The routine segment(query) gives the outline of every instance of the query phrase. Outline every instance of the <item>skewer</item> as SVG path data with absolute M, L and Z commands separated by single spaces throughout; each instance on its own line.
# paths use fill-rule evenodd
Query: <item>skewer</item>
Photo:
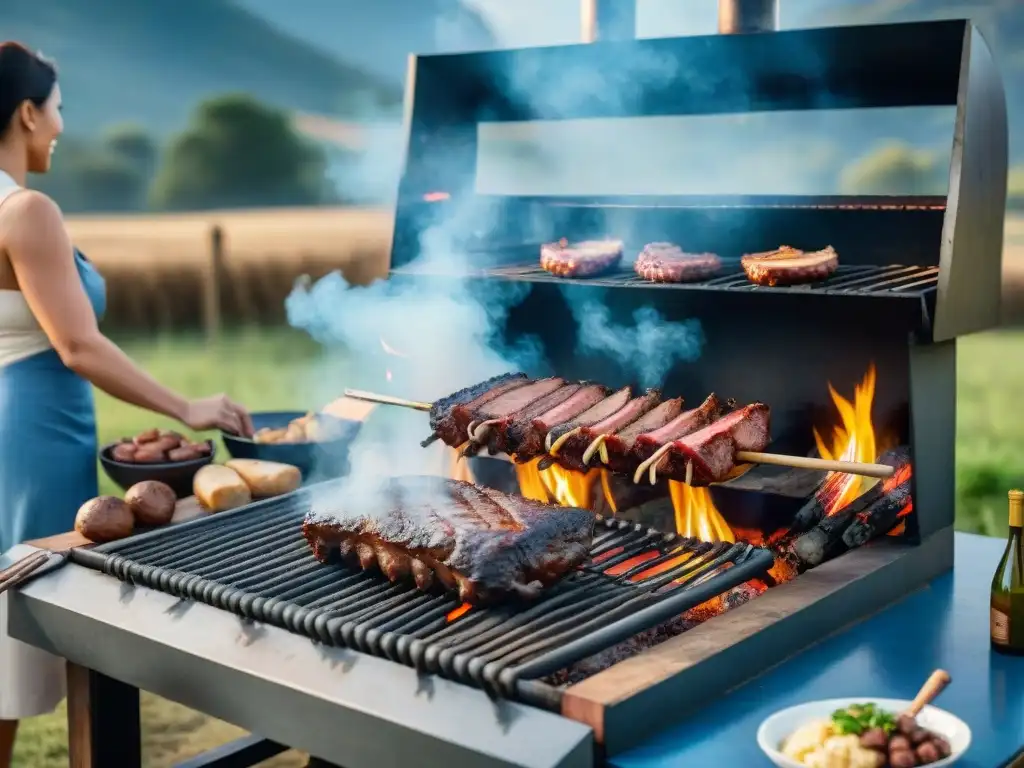
M 881 479 L 890 478 L 895 472 L 895 468 L 884 464 L 850 461 L 842 461 L 759 452 L 739 451 L 735 456 L 737 463 L 764 464 L 816 471 L 834 472 Z M 431 403 L 410 400 L 357 390 L 345 389 L 344 395 L 351 398 L 429 412 L 432 407 Z M 640 466 L 634 476 L 634 482 L 640 482 L 643 472 L 652 469 L 656 462 L 671 447 L 670 443 L 663 446 L 651 457 Z M 560 438 L 559 447 L 565 440 Z

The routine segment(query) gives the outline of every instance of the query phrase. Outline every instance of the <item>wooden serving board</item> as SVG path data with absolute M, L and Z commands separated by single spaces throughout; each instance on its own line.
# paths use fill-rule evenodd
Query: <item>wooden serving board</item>
M 69 531 L 62 534 L 26 542 L 30 546 L 51 551 L 63 551 L 73 548 L 91 545 L 90 541 L 76 531 Z M 175 512 L 170 524 L 172 525 L 210 514 L 201 507 L 193 495 L 177 501 Z
M 322 411 L 338 418 L 361 422 L 365 421 L 376 408 L 376 404 L 342 396 L 325 406 Z M 53 536 L 26 542 L 30 546 L 51 551 L 63 551 L 73 548 L 91 545 L 90 541 L 74 530 Z M 193 495 L 177 501 L 175 512 L 170 523 L 172 525 L 208 515 Z

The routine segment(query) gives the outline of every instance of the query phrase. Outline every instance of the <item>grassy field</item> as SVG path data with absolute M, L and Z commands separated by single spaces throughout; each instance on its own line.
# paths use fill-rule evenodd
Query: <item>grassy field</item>
M 371 386 L 370 373 L 341 359 L 324 361 L 317 349 L 304 335 L 284 330 L 227 333 L 216 347 L 209 347 L 197 337 L 177 336 L 156 340 L 121 340 L 128 352 L 163 382 L 193 397 L 225 391 L 254 410 L 310 407 L 334 398 L 344 386 Z M 1005 490 L 1024 483 L 1024 422 L 1015 421 L 1019 393 L 1024 391 L 1024 330 L 981 335 L 964 340 L 960 346 L 957 492 L 959 529 L 1002 536 L 1005 529 Z M 145 766 L 163 768 L 239 735 L 239 730 L 148 694 L 143 705 Z M 64 708 L 52 715 L 26 722 L 17 746 L 15 765 L 21 768 L 56 768 L 67 765 Z M 101 439 L 110 440 L 157 425 L 172 425 L 145 412 L 125 406 L 99 394 L 98 408 Z M 265 764 L 278 767 L 304 765 L 303 757 L 293 752 Z M 105 477 L 104 492 L 116 492 Z

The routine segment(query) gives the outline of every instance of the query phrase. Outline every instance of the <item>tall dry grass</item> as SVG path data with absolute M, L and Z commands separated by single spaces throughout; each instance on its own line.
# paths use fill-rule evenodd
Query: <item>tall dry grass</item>
M 353 284 L 365 284 L 387 273 L 393 215 L 392 210 L 350 207 L 216 211 L 188 214 L 140 216 L 80 216 L 67 219 L 74 243 L 99 267 L 108 280 L 109 304 L 107 320 L 112 326 L 163 330 L 199 327 L 203 319 L 204 286 L 211 278 L 211 230 L 219 226 L 224 233 L 225 255 L 220 291 L 221 311 L 225 322 L 274 323 L 282 320 L 284 300 L 298 275 L 309 274 L 315 278 L 338 268 Z
M 201 327 L 203 315 L 203 286 L 210 278 L 212 228 L 219 225 L 225 233 L 226 256 L 220 298 L 224 322 L 277 323 L 283 319 L 283 302 L 298 275 L 318 277 L 338 268 L 352 284 L 366 284 L 387 274 L 394 211 L 385 208 L 330 208 L 270 209 L 145 216 L 85 216 L 69 218 L 68 222 L 75 244 L 99 266 L 108 279 L 110 297 L 107 321 L 114 327 L 169 330 Z M 1007 217 L 1004 259 L 1004 319 L 1011 324 L 1024 324 L 1024 216 L 1014 215 Z

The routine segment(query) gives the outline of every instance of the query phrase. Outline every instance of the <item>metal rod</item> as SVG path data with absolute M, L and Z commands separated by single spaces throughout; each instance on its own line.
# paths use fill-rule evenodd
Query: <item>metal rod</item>
M 745 463 L 766 464 L 818 471 L 830 471 L 882 479 L 891 477 L 896 470 L 889 465 L 850 461 L 836 461 L 758 452 L 738 452 L 736 458 Z M 410 400 L 356 390 L 346 389 L 344 395 L 351 398 L 423 411 L 431 411 L 431 403 Z
M 581 42 L 590 43 L 600 40 L 630 40 L 636 37 L 636 0 L 581 0 Z
M 718 7 L 718 30 L 720 34 L 740 34 L 777 31 L 779 26 L 779 0 L 719 0 Z

